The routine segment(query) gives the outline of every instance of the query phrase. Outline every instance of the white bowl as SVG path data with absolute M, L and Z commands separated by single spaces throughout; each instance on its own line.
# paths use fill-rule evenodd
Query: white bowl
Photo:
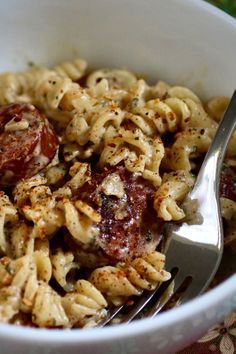
M 20 69 L 26 67 L 29 61 L 49 65 L 80 56 L 85 58 L 93 66 L 126 67 L 136 72 L 144 73 L 152 80 L 162 79 L 172 83 L 187 85 L 203 98 L 218 95 L 231 95 L 236 85 L 236 21 L 227 15 L 199 0 L 116 0 L 67 0 L 20 0 L 0 1 L 0 40 L 1 46 L 0 71 Z M 7 325 L 0 325 L 0 353 L 36 354 L 63 353 L 77 354 L 82 353 L 137 354 L 168 353 L 175 352 L 198 338 L 213 324 L 223 319 L 225 315 L 236 308 L 236 274 L 219 286 L 185 305 L 162 314 L 155 318 L 138 321 L 131 324 L 101 329 L 79 330 L 50 330 L 23 328 Z

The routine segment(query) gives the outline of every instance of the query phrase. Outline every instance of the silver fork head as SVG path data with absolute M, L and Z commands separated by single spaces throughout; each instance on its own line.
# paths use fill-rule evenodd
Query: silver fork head
M 215 274 L 220 262 L 223 250 L 222 243 L 220 242 L 223 233 L 222 228 L 222 223 L 217 205 L 212 211 L 213 215 L 211 219 L 205 219 L 201 225 L 189 225 L 185 223 L 179 227 L 179 229 L 171 233 L 171 241 L 166 254 L 166 269 L 170 271 L 175 268 L 177 268 L 178 272 L 175 279 L 175 290 L 187 277 L 191 277 L 193 280 L 186 292 L 184 301 L 191 299 L 205 290 L 211 281 Z
M 209 224 L 209 219 L 204 220 L 201 225 L 189 225 L 185 223 L 181 225 L 167 224 L 165 228 L 165 237 L 169 240 L 171 236 L 171 242 L 167 245 L 168 249 L 166 253 L 166 269 L 172 274 L 171 279 L 166 282 L 162 283 L 160 287 L 153 291 L 145 291 L 140 299 L 134 300 L 133 306 L 121 306 L 110 311 L 109 315 L 104 321 L 99 324 L 103 327 L 109 323 L 126 309 L 126 313 L 120 317 L 119 323 L 128 323 L 138 317 L 145 307 L 145 313 L 141 317 L 152 317 L 168 306 L 171 301 L 175 298 L 176 303 L 181 304 L 195 297 L 203 291 L 209 284 L 218 267 L 221 258 L 222 250 L 221 244 L 217 242 L 209 242 L 207 238 L 212 239 L 207 235 L 213 235 L 214 240 L 222 238 L 222 223 L 221 218 L 218 214 L 219 209 L 216 205 L 216 210 L 212 211 L 214 216 Z M 219 234 L 214 236 L 215 232 Z
M 140 314 L 147 305 L 149 310 L 145 310 L 145 314 L 141 317 L 153 317 L 170 303 L 174 298 L 178 298 L 178 305 L 187 301 L 193 298 L 202 292 L 209 284 L 218 268 L 222 253 L 222 222 L 219 210 L 218 199 L 213 195 L 210 201 L 209 210 L 205 211 L 204 198 L 202 199 L 203 210 L 199 204 L 198 211 L 206 213 L 209 217 L 201 218 L 201 223 L 193 225 L 185 223 L 179 224 L 169 223 L 165 224 L 164 239 L 171 241 L 162 247 L 166 249 L 166 269 L 170 272 L 172 276 L 170 280 L 164 283 L 157 289 L 151 292 L 146 291 L 140 299 L 134 300 L 134 306 L 121 306 L 110 312 L 108 317 L 99 325 L 102 326 L 109 324 L 115 318 L 126 308 L 126 314 L 120 318 L 119 323 L 128 323 L 140 315 Z M 196 193 L 194 189 L 189 199 L 196 197 Z M 191 201 L 187 203 L 191 206 Z

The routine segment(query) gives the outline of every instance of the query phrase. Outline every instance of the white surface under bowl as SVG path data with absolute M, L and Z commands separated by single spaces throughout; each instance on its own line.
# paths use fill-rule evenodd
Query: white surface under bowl
M 161 78 L 171 83 L 187 85 L 202 97 L 210 97 L 216 95 L 231 95 L 236 86 L 236 21 L 200 0 L 99 0 L 67 0 L 20 0 L 1 1 L 0 2 L 0 42 L 1 46 L 0 71 L 26 68 L 28 61 L 49 65 L 80 56 L 88 60 L 91 66 L 126 67 L 136 72 L 145 73 L 151 82 Z M 236 306 L 236 274 L 215 289 L 180 307 L 159 315 L 155 318 L 135 322 L 129 325 L 121 325 L 104 329 L 74 330 L 68 331 L 21 328 L 8 325 L 0 325 L 0 353 L 37 354 L 64 353 L 77 354 L 83 353 L 136 354 L 172 353 L 182 348 L 199 337 L 213 324 L 219 321 Z

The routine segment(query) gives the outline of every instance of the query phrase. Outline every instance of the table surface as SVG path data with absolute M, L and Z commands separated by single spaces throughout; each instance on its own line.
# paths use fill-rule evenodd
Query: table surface
M 223 322 L 216 325 L 209 329 L 207 333 L 201 338 L 196 342 L 191 345 L 177 354 L 232 354 L 236 353 L 236 311 L 235 311 L 225 318 Z M 226 247 L 224 253 L 221 264 L 214 280 L 212 286 L 214 286 L 221 282 L 229 276 L 235 271 L 235 261 L 236 251 L 235 247 Z
M 177 354 L 232 354 L 236 353 L 236 311 L 225 318 L 223 322 L 213 327 L 201 338 L 197 342 L 186 348 Z
M 235 311 L 228 316 L 227 316 L 223 322 L 213 327 L 201 338 L 195 343 L 194 343 L 177 354 L 232 354 L 236 353 L 236 311 Z M 232 16 L 236 17 L 236 0 L 209 0 L 210 3 L 217 6 Z

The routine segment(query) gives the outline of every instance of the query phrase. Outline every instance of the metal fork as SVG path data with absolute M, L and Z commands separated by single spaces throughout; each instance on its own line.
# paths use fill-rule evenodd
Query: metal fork
M 145 307 L 145 313 L 143 317 L 153 317 L 164 307 L 172 301 L 176 305 L 187 301 L 195 297 L 206 289 L 213 278 L 219 266 L 223 251 L 223 231 L 219 200 L 219 191 L 220 173 L 227 146 L 236 125 L 236 90 L 231 99 L 231 100 L 203 162 L 194 187 L 189 194 L 186 202 L 184 203 L 187 208 L 193 208 L 197 205 L 194 215 L 197 221 L 188 222 L 184 222 L 180 224 L 166 223 L 165 228 L 165 238 L 170 240 L 166 253 L 166 269 L 171 272 L 171 279 L 155 290 L 150 292 L 145 291 L 138 301 L 136 301 L 132 307 L 128 305 L 128 312 L 120 319 L 119 323 L 128 323 L 139 315 Z M 105 326 L 117 317 L 124 309 L 126 305 L 122 305 L 111 310 L 108 316 L 99 326 Z

